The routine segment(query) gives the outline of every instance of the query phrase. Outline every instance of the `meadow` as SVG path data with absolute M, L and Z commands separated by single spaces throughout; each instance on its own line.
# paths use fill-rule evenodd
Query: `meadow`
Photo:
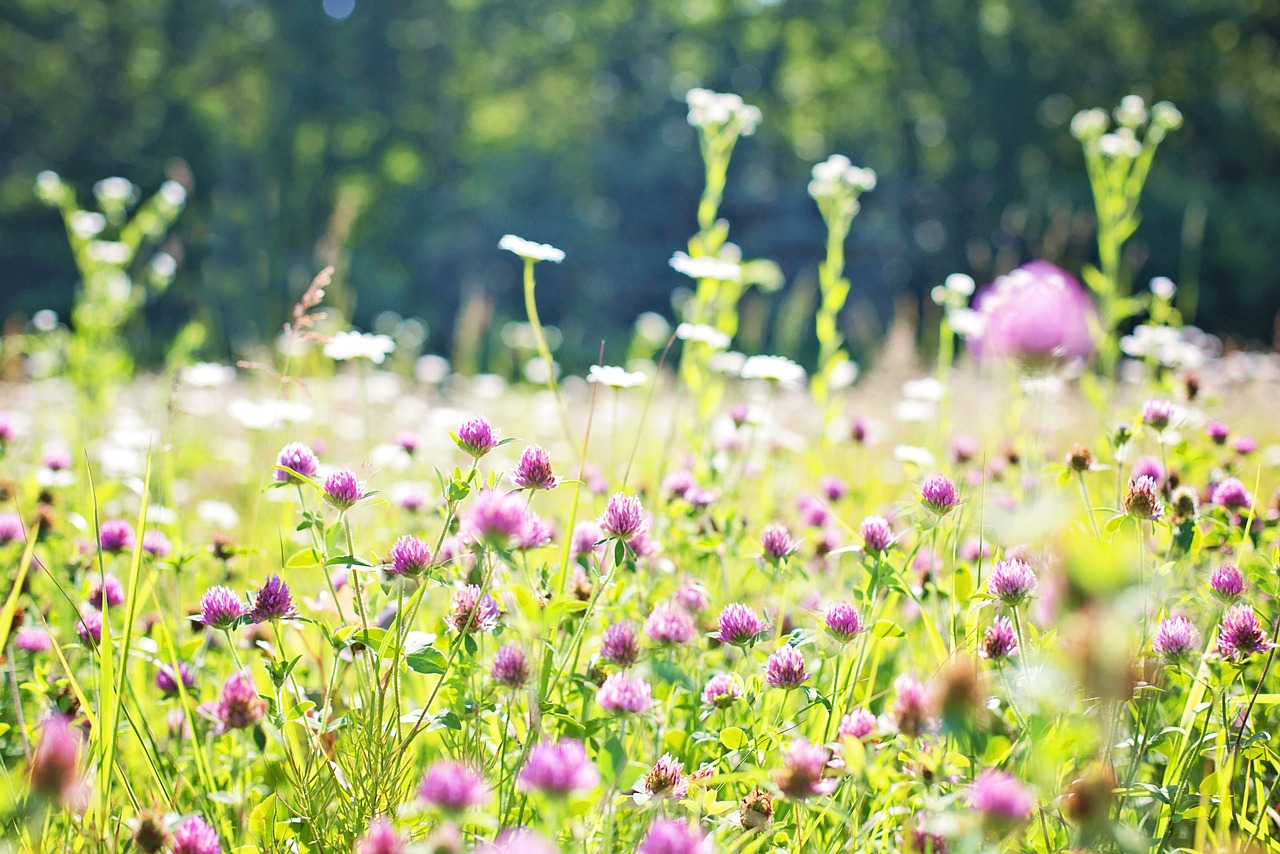
M 1074 274 L 1037 260 L 984 287 L 955 274 L 933 293 L 942 315 L 937 359 L 919 360 L 911 328 L 899 329 L 865 375 L 849 358 L 838 320 L 850 290 L 842 247 L 876 175 L 836 155 L 815 167 L 810 191 L 828 227 L 813 366 L 732 349 L 743 291 L 780 285 L 769 263 L 743 258 L 719 213 L 731 153 L 762 117 L 737 97 L 693 90 L 688 102 L 707 170 L 696 234 L 670 264 L 691 283 L 679 326 L 637 331 L 628 363 L 560 376 L 537 310 L 538 274 L 566 253 L 511 235 L 494 240 L 525 287 L 529 360 L 522 379 L 454 374 L 439 356 L 396 362 L 397 339 L 336 326 L 324 299 L 332 271 L 319 271 L 275 345 L 236 365 L 196 361 L 197 331 L 174 347 L 165 370 L 133 374 L 122 328 L 166 271 L 138 257 L 182 207 L 176 189 L 137 208 L 119 184 L 97 194 L 120 202 L 91 222 L 58 176 L 44 175 L 38 192 L 63 211 L 84 277 L 81 314 L 70 327 L 47 317 L 18 340 L 30 377 L 0 387 L 0 558 L 6 567 L 0 641 L 5 660 L 0 716 L 2 848 L 25 851 L 254 852 L 989 852 L 1238 852 L 1279 850 L 1280 757 L 1270 745 L 1280 699 L 1275 677 L 1280 440 L 1272 415 L 1280 368 L 1275 354 L 1225 353 L 1219 341 L 1182 322 L 1168 279 L 1135 289 L 1124 254 L 1158 142 L 1182 120 L 1173 106 L 1127 98 L 1114 112 L 1084 111 L 1075 122 L 1098 208 L 1098 265 Z

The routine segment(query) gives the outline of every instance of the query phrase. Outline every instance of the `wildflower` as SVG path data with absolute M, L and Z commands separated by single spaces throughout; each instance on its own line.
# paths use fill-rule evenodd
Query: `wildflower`
M 756 612 L 748 606 L 740 603 L 731 603 L 724 608 L 719 617 L 719 631 L 717 637 L 720 642 L 742 647 L 748 646 L 754 643 L 764 630 L 764 626 Z
M 364 836 L 357 843 L 356 854 L 402 854 L 404 847 L 403 840 L 395 830 L 388 818 L 384 816 L 378 816 L 371 821 Z
M 674 598 L 677 604 L 691 614 L 698 614 L 706 610 L 709 604 L 708 593 L 705 587 L 693 580 L 687 578 L 680 588 L 676 592 Z
M 724 129 L 742 136 L 749 136 L 754 133 L 762 117 L 759 108 L 745 104 L 739 95 L 728 93 L 718 93 L 702 88 L 691 88 L 685 95 L 688 108 L 688 121 L 691 126 L 708 131 Z
M 530 445 L 525 448 L 512 475 L 512 479 L 516 486 L 522 489 L 552 489 L 559 485 L 560 479 L 553 474 L 549 453 L 539 445 Z
M 684 798 L 689 791 L 689 779 L 683 774 L 684 765 L 670 753 L 666 753 L 655 763 L 647 774 L 641 779 L 640 790 L 651 797 L 661 797 L 668 796 L 677 800 Z
M 730 706 L 742 696 L 742 689 L 739 678 L 729 674 L 716 674 L 709 679 L 704 687 L 701 697 L 704 704 L 723 709 Z
M 651 826 L 637 849 L 637 854 L 715 854 L 715 846 L 697 827 L 683 820 L 660 818 Z
M 498 247 L 503 250 L 511 252 L 527 262 L 535 263 L 543 261 L 550 261 L 556 263 L 562 262 L 566 254 L 561 250 L 549 245 L 532 242 L 511 234 L 506 234 L 499 240 Z
M 1165 509 L 1160 496 L 1159 488 L 1155 479 L 1149 476 L 1141 476 L 1130 480 L 1128 490 L 1123 500 L 1123 509 L 1125 514 L 1140 520 L 1158 520 L 1163 517 Z
M 378 365 L 382 365 L 388 355 L 396 349 L 396 343 L 392 338 L 383 334 L 362 333 L 356 330 L 348 330 L 335 333 L 324 345 L 323 352 L 326 357 L 339 361 L 345 361 L 364 358 Z
M 531 749 L 524 768 L 519 777 L 519 787 L 526 791 L 539 791 L 552 796 L 567 796 L 575 791 L 592 789 L 599 780 L 598 771 L 588 759 L 582 742 L 572 739 L 564 739 L 555 743 L 541 742 Z
M 164 533 L 158 530 L 149 530 L 143 536 L 142 545 L 143 550 L 157 558 L 164 558 L 169 556 L 173 550 L 172 544 Z
M 669 602 L 659 602 L 653 609 L 646 620 L 643 629 L 646 636 L 652 641 L 659 644 L 682 644 L 691 642 L 697 633 L 693 618 L 682 608 Z
M 960 559 L 971 562 L 991 557 L 994 553 L 991 544 L 980 537 L 975 536 L 968 539 L 961 545 L 960 552 Z
M 1095 763 L 1086 768 L 1083 774 L 1069 785 L 1064 798 L 1066 815 L 1073 821 L 1084 826 L 1101 826 L 1109 820 L 1112 805 L 1114 801 L 1117 782 L 1113 773 L 1108 766 L 1102 763 Z
M 629 623 L 615 623 L 604 630 L 600 655 L 603 660 L 626 668 L 635 664 L 639 656 L 639 647 L 635 635 L 634 627 Z
M 1095 464 L 1095 460 L 1088 448 L 1082 445 L 1075 445 L 1067 455 L 1066 462 L 1067 467 L 1073 471 L 1079 473 L 1091 471 Z
M 1232 448 L 1239 456 L 1247 456 L 1255 452 L 1258 446 L 1256 440 L 1250 436 L 1240 436 L 1232 441 Z
M 107 552 L 115 553 L 133 549 L 135 542 L 133 527 L 126 521 L 121 519 L 111 519 L 102 522 L 99 532 L 100 547 Z
M 921 487 L 920 498 L 925 507 L 939 517 L 944 516 L 952 511 L 959 504 L 959 497 L 954 482 L 944 476 L 935 474 L 927 477 Z
M 854 419 L 850 427 L 850 437 L 853 442 L 860 445 L 866 443 L 869 436 L 870 426 L 868 421 L 865 418 L 859 417 Z
M 625 540 L 641 533 L 647 532 L 649 525 L 643 514 L 639 498 L 619 492 L 611 495 L 604 513 L 596 520 L 603 533 L 612 538 Z
M 1012 621 L 1008 617 L 996 616 L 985 632 L 980 648 L 980 655 L 984 658 L 996 661 L 1017 655 L 1019 651 L 1017 635 Z
M 87 609 L 81 613 L 76 625 L 77 631 L 83 643 L 91 642 L 96 645 L 101 642 L 103 626 L 103 618 L 101 612 Z
M 1205 428 L 1205 432 L 1214 444 L 1219 445 L 1224 445 L 1230 434 L 1230 428 L 1225 424 L 1217 420 L 1208 422 Z
M 212 629 L 227 630 L 235 627 L 240 619 L 247 613 L 247 609 L 239 597 L 230 589 L 220 586 L 214 586 L 207 591 L 201 601 L 201 622 Z
M 797 500 L 797 507 L 805 524 L 810 527 L 822 527 L 831 521 L 831 514 L 824 502 L 811 495 L 801 495 Z
M 842 645 L 851 641 L 866 628 L 855 608 L 847 602 L 841 601 L 831 606 L 827 611 L 824 623 L 825 629 L 829 636 Z
M 14 643 L 17 649 L 28 652 L 42 652 L 51 649 L 52 641 L 47 631 L 41 629 L 25 628 L 18 631 L 14 638 Z
M 0 545 L 16 542 L 25 541 L 24 525 L 21 517 L 16 513 L 2 513 L 0 517 Z
M 17 430 L 12 418 L 8 413 L 0 412 L 0 451 L 3 451 L 6 445 L 11 444 L 15 439 L 17 435 Z
M 1160 621 L 1151 645 L 1156 655 L 1169 662 L 1174 663 L 1184 660 L 1195 652 L 1200 642 L 1200 634 L 1195 625 L 1180 615 Z
M 1159 461 L 1151 457 L 1142 457 L 1135 461 L 1132 469 L 1131 478 L 1144 477 L 1149 477 L 1158 484 L 1164 480 L 1165 476 L 1165 472 Z
M 592 365 L 588 373 L 588 382 L 596 383 L 616 389 L 628 389 L 638 387 L 645 384 L 649 378 L 642 372 L 631 372 L 622 367 L 598 365 Z
M 979 357 L 1009 358 L 1031 363 L 1054 362 L 1088 357 L 1093 352 L 1092 327 L 1096 312 L 1086 292 L 1068 272 L 1044 261 L 1034 261 L 1011 272 L 979 291 L 973 302 L 973 308 L 982 319 L 980 333 L 970 338 L 968 347 Z
M 1253 504 L 1253 497 L 1242 482 L 1237 478 L 1232 477 L 1223 480 L 1212 488 L 1210 497 L 1213 504 L 1220 506 L 1232 511 L 1239 511 L 1248 510 Z
M 824 778 L 827 766 L 831 755 L 825 747 L 813 744 L 803 738 L 792 741 L 784 753 L 784 765 L 775 778 L 777 785 L 785 797 L 801 800 L 811 797 L 830 794 L 836 788 L 836 781 Z
M 806 376 L 804 368 L 789 359 L 780 356 L 756 355 L 746 359 L 739 372 L 743 380 L 761 380 L 787 387 L 798 387 L 804 384 Z
M 978 774 L 969 791 L 967 800 L 970 806 L 988 819 L 1001 823 L 1012 823 L 1023 822 L 1030 818 L 1035 807 L 1035 797 L 1029 788 L 1015 777 L 997 769 L 986 769 Z
M 1188 485 L 1182 485 L 1173 491 L 1170 500 L 1170 506 L 1175 521 L 1184 520 L 1195 518 L 1199 510 L 1199 497 L 1195 488 Z
M 274 469 L 274 478 L 277 482 L 286 483 L 298 483 L 302 481 L 295 475 L 301 475 L 308 478 L 315 477 L 319 464 L 316 454 L 309 446 L 301 442 L 293 442 L 284 446 L 277 456 L 276 465 L 292 470 L 287 472 L 279 468 Z
M 157 672 L 155 679 L 155 685 L 165 696 L 178 693 L 178 683 L 175 677 L 173 668 L 169 665 L 163 665 Z M 195 680 L 189 668 L 185 662 L 179 662 L 177 672 L 184 688 L 188 690 L 195 689 Z
M 413 456 L 420 447 L 421 441 L 417 434 L 407 431 L 402 431 L 396 435 L 396 443 L 408 456 Z
M 395 491 L 394 496 L 396 503 L 403 509 L 412 513 L 420 512 L 427 504 L 427 497 L 420 487 L 412 484 L 401 484 Z
M 224 683 L 220 696 L 213 708 L 213 713 L 219 725 L 220 732 L 251 727 L 264 717 L 266 710 L 266 703 L 258 694 L 252 677 L 248 669 L 242 669 L 230 675 Z
M 530 550 L 540 548 L 551 543 L 554 538 L 554 530 L 551 523 L 532 513 L 528 513 L 523 527 L 517 539 L 516 548 L 523 550 Z M 636 543 L 645 548 L 649 547 L 644 543 Z M 638 550 L 633 547 L 633 551 Z
M 773 797 L 770 793 L 760 789 L 757 789 L 742 798 L 739 809 L 739 819 L 744 830 L 767 830 L 772 823 L 774 812 Z
M 113 574 L 108 573 L 95 580 L 91 586 L 88 601 L 95 609 L 102 610 L 104 603 L 113 608 L 122 605 L 125 600 L 125 594 L 123 586 L 119 579 Z
M 425 802 L 445 812 L 457 814 L 484 803 L 488 796 L 488 791 L 483 777 L 467 765 L 457 762 L 444 760 L 434 763 L 425 773 L 418 790 L 419 797 Z
M 80 749 L 80 739 L 67 717 L 56 712 L 47 716 L 40 729 L 40 737 L 31 760 L 29 771 L 30 786 L 32 791 L 51 801 L 64 802 L 75 800 L 78 796 L 81 785 L 81 778 L 77 766 Z
M 350 469 L 342 468 L 327 477 L 323 486 L 325 499 L 337 509 L 345 511 L 362 499 L 365 492 Z
M 465 514 L 461 524 L 461 536 L 468 541 L 488 545 L 500 549 L 509 547 L 525 533 L 529 515 L 525 501 L 516 493 L 503 493 L 493 489 L 486 489 L 479 492 Z
M 496 603 L 487 593 L 481 596 L 481 588 L 477 585 L 468 585 L 455 591 L 452 602 L 452 611 L 446 618 L 446 622 L 451 629 L 462 634 L 485 633 L 492 631 L 496 626 L 500 612 Z
M 597 702 L 605 711 L 616 714 L 638 714 L 648 711 L 653 705 L 651 686 L 643 678 L 630 676 L 625 670 L 609 675 L 597 693 Z
M 849 490 L 848 485 L 844 480 L 834 475 L 826 475 L 819 482 L 819 488 L 823 495 L 831 502 L 837 502 L 843 499 L 847 495 Z
M 1209 584 L 1214 596 L 1225 604 L 1232 604 L 1242 597 L 1245 587 L 1245 580 L 1239 569 L 1231 565 L 1224 565 L 1214 571 L 1210 577 Z
M 271 574 L 253 600 L 251 618 L 254 623 L 260 623 L 289 618 L 297 616 L 288 586 L 277 574 Z
M 1142 409 L 1142 419 L 1143 423 L 1159 432 L 1164 430 L 1170 425 L 1176 414 L 1176 408 L 1171 401 L 1160 399 L 1151 399 L 1144 403 Z
M 932 699 L 920 681 L 910 674 L 902 674 L 894 681 L 895 697 L 892 707 L 893 714 L 896 719 L 899 732 L 905 735 L 914 737 L 934 727 L 931 714 Z
M 883 554 L 891 549 L 895 540 L 890 524 L 887 520 L 879 516 L 869 516 L 861 523 L 860 534 L 867 554 L 874 557 Z
M 812 169 L 812 179 L 808 186 L 808 194 L 818 201 L 846 197 L 854 199 L 862 193 L 874 189 L 876 182 L 876 173 L 868 168 L 854 166 L 846 156 L 834 153 L 827 160 L 817 164 Z
M 429 546 L 423 539 L 410 535 L 404 535 L 399 538 L 389 551 L 391 560 L 389 572 L 391 575 L 412 577 L 420 574 L 432 564 L 432 557 Z
M 876 716 L 867 709 L 856 709 L 843 717 L 839 725 L 838 733 L 841 738 L 863 739 L 874 732 L 877 722 Z
M 726 350 L 730 346 L 731 340 L 727 334 L 711 326 L 704 324 L 692 324 L 684 321 L 676 328 L 676 336 L 680 340 L 705 344 L 710 349 L 720 351 Z M 708 259 L 726 265 L 726 270 L 732 262 L 721 262 L 716 259 Z M 671 266 L 675 267 L 675 258 L 673 257 Z M 696 261 L 709 260 L 700 258 Z M 676 268 L 680 273 L 685 271 Z M 687 259 L 693 261 L 696 259 Z
M 740 281 L 742 274 L 741 265 L 735 261 L 709 256 L 692 257 L 678 250 L 669 260 L 669 267 L 693 279 L 711 279 L 719 281 Z M 717 349 L 725 349 L 728 345 L 727 341 L 724 346 Z
M 779 523 L 773 523 L 764 528 L 761 535 L 761 542 L 765 558 L 774 565 L 778 565 L 795 551 L 798 545 L 792 538 L 786 527 Z
M 1260 623 L 1252 607 L 1246 603 L 1232 607 L 1223 618 L 1219 630 L 1219 651 L 1223 658 L 1237 661 L 1271 648 L 1266 631 Z
M 480 416 L 469 420 L 462 424 L 454 438 L 456 443 L 461 450 L 478 460 L 496 448 L 500 444 L 497 432 L 487 418 Z
M 147 854 L 157 854 L 171 845 L 171 837 L 165 824 L 163 815 L 153 811 L 146 811 L 140 815 L 134 824 L 133 841 L 136 849 Z
M 571 541 L 571 554 L 575 557 L 591 554 L 598 554 L 597 544 L 605 539 L 604 532 L 594 520 L 583 520 L 575 526 Z
M 559 854 L 559 849 L 537 834 L 524 828 L 517 828 L 503 831 L 494 842 L 475 849 L 474 854 Z
M 772 687 L 788 690 L 796 688 L 805 682 L 811 675 L 806 668 L 806 663 L 802 654 L 797 648 L 784 644 L 767 658 L 765 682 Z
M 684 497 L 689 491 L 698 487 L 698 483 L 692 472 L 686 469 L 680 469 L 665 476 L 662 482 L 661 489 L 662 493 L 670 498 Z
M 988 590 L 991 595 L 1012 607 L 1016 607 L 1028 598 L 1036 589 L 1038 583 L 1035 574 L 1027 563 L 1017 558 L 1010 558 L 996 562 L 988 581 Z
M 217 833 L 204 819 L 198 816 L 192 816 L 182 823 L 174 833 L 172 843 L 171 854 L 221 854 L 222 850 Z

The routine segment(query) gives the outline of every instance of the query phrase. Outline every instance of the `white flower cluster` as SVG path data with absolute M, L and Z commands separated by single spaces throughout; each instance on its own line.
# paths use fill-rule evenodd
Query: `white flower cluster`
M 960 273 L 953 273 L 946 278 L 943 285 L 935 286 L 931 292 L 931 299 L 945 310 L 948 323 L 955 334 L 966 340 L 981 337 L 985 328 L 985 317 L 977 311 L 968 307 L 969 298 L 973 295 L 976 289 L 976 284 L 970 276 Z
M 1101 153 L 1109 157 L 1136 157 L 1141 150 L 1141 144 L 1137 139 L 1137 131 L 1150 123 L 1148 131 L 1162 137 L 1165 132 L 1179 128 L 1183 121 L 1182 113 L 1169 101 L 1160 101 L 1148 108 L 1142 96 L 1130 94 L 1124 97 L 1113 113 L 1117 128 L 1113 133 L 1107 133 L 1111 118 L 1104 110 L 1097 108 L 1082 110 L 1073 117 L 1070 126 L 1072 135 L 1084 143 L 1096 143 Z
M 739 281 L 742 276 L 742 267 L 738 262 L 707 256 L 693 258 L 681 251 L 676 251 L 669 261 L 670 266 L 678 272 L 695 279 L 712 279 L 720 281 Z
M 638 387 L 647 382 L 647 376 L 640 372 L 632 372 L 622 367 L 614 366 L 594 365 L 589 369 L 588 382 L 597 383 L 617 389 L 624 389 Z
M 715 328 L 705 324 L 692 324 L 684 321 L 677 327 L 676 332 L 677 337 L 682 340 L 702 343 L 714 350 L 726 350 L 730 344 L 730 337 L 725 333 Z
M 872 169 L 854 166 L 846 155 L 834 154 L 824 161 L 815 165 L 812 170 L 812 179 L 808 186 L 809 195 L 816 199 L 852 194 L 855 198 L 860 194 L 874 189 L 876 185 L 876 174 Z
M 1131 334 L 1122 338 L 1120 346 L 1125 354 L 1136 359 L 1151 360 L 1169 369 L 1196 369 L 1204 366 L 1206 362 L 1221 351 L 1221 341 L 1193 326 L 1178 328 L 1161 325 L 1144 324 L 1136 327 Z
M 138 198 L 138 188 L 128 179 L 120 177 L 111 177 L 98 181 L 93 188 L 94 194 L 103 206 L 132 204 Z
M 714 130 L 730 128 L 742 136 L 750 136 L 755 132 L 762 118 L 762 114 L 757 107 L 745 104 L 740 96 L 733 94 L 723 94 L 700 88 L 693 88 L 686 93 L 686 101 L 688 105 L 688 121 L 693 127 L 706 130 Z
M 747 380 L 760 380 L 777 383 L 784 386 L 797 387 L 805 383 L 806 373 L 803 367 L 786 357 L 767 355 L 757 355 L 746 358 L 740 370 L 740 377 Z
M 547 244 L 541 244 L 524 239 L 512 234 L 506 234 L 499 240 L 498 248 L 509 251 L 525 260 L 534 262 L 547 261 L 558 263 L 564 261 L 565 253 L 561 250 Z
M 366 333 L 351 330 L 339 332 L 332 336 L 325 345 L 323 351 L 324 355 L 337 361 L 344 361 L 361 358 L 367 358 L 375 364 L 382 364 L 388 354 L 395 350 L 396 345 L 393 339 L 386 335 Z

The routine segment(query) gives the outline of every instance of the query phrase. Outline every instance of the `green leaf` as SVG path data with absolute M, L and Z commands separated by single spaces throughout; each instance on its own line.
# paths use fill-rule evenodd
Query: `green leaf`
M 627 753 L 618 736 L 615 735 L 609 738 L 602 746 L 599 755 L 599 765 L 602 777 L 616 785 L 627 768 L 628 760 Z
M 324 557 L 313 548 L 305 548 L 296 552 L 287 559 L 284 565 L 286 569 L 303 569 L 312 568 L 320 565 Z
M 888 637 L 899 638 L 905 636 L 905 632 L 901 627 L 889 620 L 885 619 L 881 619 L 876 621 L 872 628 L 872 632 L 875 637 L 882 638 Z
M 424 675 L 443 674 L 446 669 L 446 657 L 433 647 L 428 646 L 405 656 L 405 663 L 413 671 Z
M 735 726 L 731 726 L 724 729 L 720 734 L 719 741 L 727 750 L 737 750 L 744 746 L 747 742 L 747 738 L 743 729 Z
M 252 809 L 249 819 L 249 826 L 250 832 L 265 844 L 270 846 L 273 840 L 276 809 L 276 794 L 270 794 L 260 803 Z

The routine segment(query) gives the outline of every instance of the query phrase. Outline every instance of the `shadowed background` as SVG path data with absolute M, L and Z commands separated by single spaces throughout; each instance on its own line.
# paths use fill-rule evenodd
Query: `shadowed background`
M 642 310 L 672 315 L 671 292 L 687 283 L 666 264 L 692 233 L 702 174 L 695 133 L 685 122 L 683 92 L 694 85 L 739 93 L 765 113 L 762 129 L 738 145 L 722 210 L 746 256 L 778 260 L 789 282 L 778 294 L 749 293 L 744 302 L 740 348 L 812 358 L 812 315 L 824 230 L 805 188 L 812 163 L 838 151 L 880 173 L 849 241 L 851 296 L 842 324 L 863 359 L 905 296 L 930 312 L 926 291 L 950 272 L 968 272 L 981 282 L 1035 256 L 1075 269 L 1093 259 L 1091 204 L 1081 154 L 1066 125 L 1077 108 L 1114 105 L 1130 91 L 1175 102 L 1187 118 L 1157 154 L 1131 259 L 1139 287 L 1155 274 L 1173 277 L 1201 327 L 1241 341 L 1270 344 L 1280 299 L 1280 62 L 1280 2 L 1270 0 L 1079 0 L 1068 2 L 657 0 L 397 0 L 230 0 L 193 4 L 169 0 L 5 0 L 0 9 L 0 314 L 14 324 L 42 307 L 69 314 L 76 274 L 60 218 L 32 196 L 35 173 L 54 168 L 76 187 L 88 207 L 92 182 L 118 173 L 150 193 L 168 176 L 190 176 L 193 192 L 165 247 L 181 260 L 176 283 L 131 330 L 138 351 L 155 356 L 184 321 L 199 316 L 214 330 L 207 355 L 226 358 L 272 337 L 318 265 L 335 262 L 340 272 L 332 297 L 362 329 L 387 310 L 426 321 L 427 347 L 476 370 L 490 365 L 503 321 L 522 317 L 518 261 L 495 247 L 505 231 L 558 246 L 569 254 L 564 265 L 540 267 L 542 318 L 564 330 L 563 361 L 578 368 L 593 361 L 602 336 L 613 359 L 622 358 L 629 325 Z

